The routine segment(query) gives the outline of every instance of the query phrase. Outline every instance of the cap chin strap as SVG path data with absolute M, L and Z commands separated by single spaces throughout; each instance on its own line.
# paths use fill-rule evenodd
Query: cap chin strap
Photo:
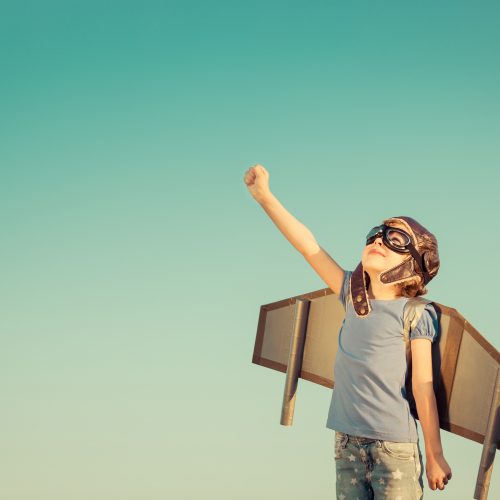
M 411 279 L 419 269 L 423 276 L 424 285 L 426 285 L 432 278 L 428 272 L 423 257 L 419 254 L 414 245 L 411 242 L 407 247 L 410 253 L 413 258 L 407 259 L 401 263 L 390 269 L 382 272 L 380 275 L 380 281 L 385 285 L 395 282 L 401 282 L 402 280 Z M 414 266 L 416 262 L 418 267 Z

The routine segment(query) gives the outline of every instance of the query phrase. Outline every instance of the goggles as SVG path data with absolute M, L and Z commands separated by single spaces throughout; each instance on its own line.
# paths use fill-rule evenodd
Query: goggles
M 410 253 L 410 247 L 412 243 L 410 235 L 403 230 L 382 224 L 371 229 L 366 236 L 366 246 L 374 242 L 376 238 L 381 237 L 384 244 L 390 249 L 398 253 Z

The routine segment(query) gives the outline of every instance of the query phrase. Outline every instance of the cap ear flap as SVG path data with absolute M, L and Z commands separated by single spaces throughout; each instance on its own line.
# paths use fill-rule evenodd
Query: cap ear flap
M 363 318 L 367 316 L 372 309 L 367 294 L 367 285 L 366 280 L 370 276 L 364 271 L 361 261 L 351 275 L 350 286 L 350 290 L 353 307 L 357 316 Z

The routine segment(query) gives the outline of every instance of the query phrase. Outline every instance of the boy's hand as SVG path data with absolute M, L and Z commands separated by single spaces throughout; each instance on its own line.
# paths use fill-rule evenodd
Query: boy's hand
M 445 486 L 452 477 L 451 469 L 442 454 L 439 454 L 432 457 L 427 457 L 426 464 L 426 473 L 430 490 L 444 490 Z
M 261 202 L 264 198 L 270 194 L 269 183 L 269 174 L 267 170 L 260 164 L 256 164 L 250 168 L 246 171 L 244 177 L 244 181 L 250 193 L 256 201 Z

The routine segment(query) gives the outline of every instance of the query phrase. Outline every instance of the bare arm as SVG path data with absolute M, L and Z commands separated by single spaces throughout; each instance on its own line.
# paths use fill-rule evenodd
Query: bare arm
M 319 246 L 310 230 L 290 213 L 285 208 L 273 194 L 270 192 L 265 198 L 259 202 L 262 207 L 277 227 L 291 244 L 302 254 L 309 254 L 317 251 Z
M 429 487 L 433 490 L 438 488 L 442 490 L 452 476 L 451 469 L 445 459 L 441 443 L 438 412 L 433 386 L 431 343 L 428 339 L 420 338 L 411 341 L 412 364 L 412 389 L 417 408 L 418 415 L 424 436 L 426 460 L 426 471 Z
M 266 169 L 260 165 L 256 165 L 247 171 L 244 178 L 247 188 L 285 237 L 304 257 L 323 280 L 335 293 L 339 293 L 343 281 L 344 271 L 335 261 L 317 242 L 310 230 L 290 213 L 285 208 L 271 192 L 268 185 L 269 175 Z

